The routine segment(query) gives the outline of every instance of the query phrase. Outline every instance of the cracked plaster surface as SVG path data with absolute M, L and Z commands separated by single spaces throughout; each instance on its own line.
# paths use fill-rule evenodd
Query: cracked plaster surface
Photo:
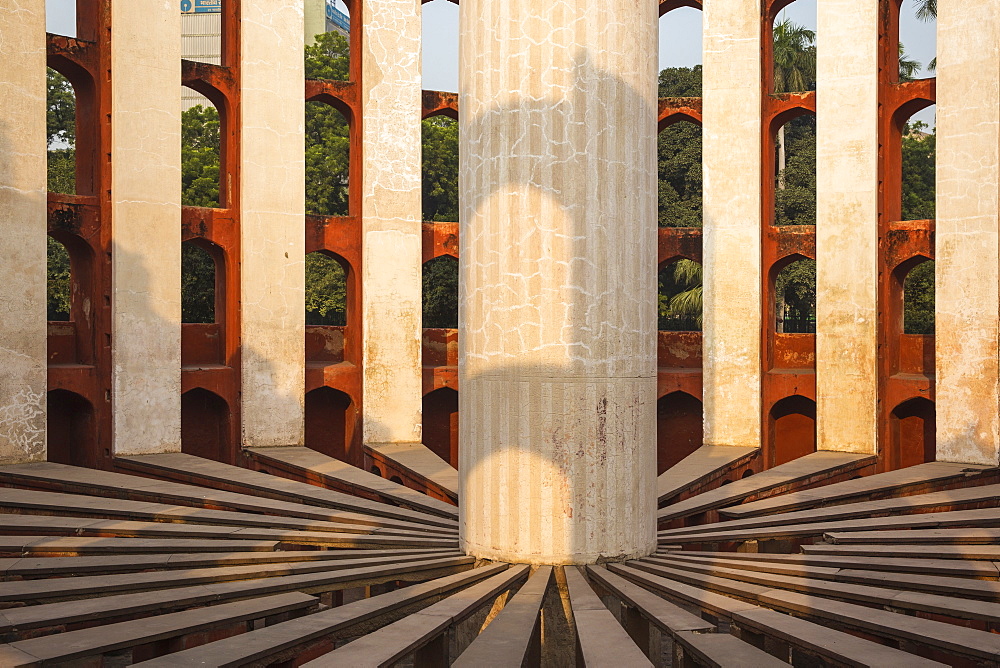
M 549 563 L 578 563 L 645 553 L 655 546 L 656 282 L 656 8 L 619 0 L 596 4 L 578 0 L 551 2 L 465 0 L 460 7 L 461 210 L 460 393 L 462 540 L 469 552 L 483 557 Z
M 421 238 L 421 80 L 420 61 L 421 17 L 419 0 L 365 0 L 360 9 L 363 51 L 362 88 L 364 146 L 362 210 L 363 240 L 362 282 L 365 287 L 361 297 L 364 330 L 363 365 L 364 441 L 371 443 L 416 443 L 421 441 L 422 381 L 421 352 L 422 325 Z
M 113 290 L 112 379 L 114 396 L 113 431 L 115 455 L 138 454 L 180 450 L 180 72 L 170 65 L 180 58 L 180 18 L 173 4 L 164 2 L 143 4 L 117 2 L 112 5 L 112 106 Z
M 761 376 L 761 253 L 747 251 L 761 246 L 761 92 L 758 85 L 761 69 L 760 23 L 761 0 L 710 0 L 704 5 L 703 130 L 703 163 L 704 348 L 712 352 L 703 357 L 704 444 L 759 447 L 761 442 L 760 398 Z
M 0 463 L 45 459 L 45 401 L 47 366 L 46 311 L 46 246 L 47 224 L 46 201 L 46 45 L 43 0 L 8 0 L 0 14 L 0 53 L 5 54 L 0 93 L 0 176 L 0 226 L 4 231 L 0 244 L 3 260 L 0 264 L 0 323 L 3 327 L 0 346 Z
M 878 412 L 877 330 L 878 232 L 878 102 L 877 69 L 879 10 L 877 3 L 858 3 L 851 0 L 829 0 L 818 5 L 818 70 L 817 123 L 817 330 L 816 343 L 817 449 L 875 454 Z
M 302 0 L 277 0 L 259 3 L 243 0 L 241 27 L 243 61 L 241 65 L 242 86 L 241 215 L 242 262 L 241 275 L 242 436 L 244 445 L 256 447 L 302 445 L 304 437 L 304 248 L 304 99 L 302 94 L 304 17 Z
M 1000 104 L 1000 8 L 991 0 L 940 0 L 938 21 L 937 122 L 937 207 L 935 260 L 936 303 L 936 379 L 937 455 L 939 460 L 996 465 L 1000 454 L 1000 365 L 997 358 L 1000 351 L 1000 266 Z

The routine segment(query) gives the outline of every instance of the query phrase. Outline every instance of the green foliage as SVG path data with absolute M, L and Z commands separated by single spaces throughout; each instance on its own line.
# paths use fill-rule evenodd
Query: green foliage
M 330 216 L 343 216 L 348 214 L 348 199 L 350 132 L 346 118 L 334 108 L 322 102 L 310 102 L 306 104 L 305 129 L 306 211 L 312 214 Z M 315 44 L 305 47 L 305 65 L 306 77 L 314 79 L 345 80 L 349 79 L 349 43 L 343 35 L 332 32 L 318 35 Z
M 934 261 L 925 261 L 912 269 L 904 281 L 904 334 L 914 334 L 933 335 L 935 322 Z
M 70 258 L 67 250 L 64 245 L 49 236 L 47 248 L 47 319 L 51 321 L 66 321 L 70 319 L 71 297 L 71 277 Z
M 458 305 L 459 271 L 458 259 L 448 256 L 442 256 L 423 264 L 423 326 L 427 328 L 458 328 Z
M 220 159 L 220 120 L 218 112 L 214 106 L 196 105 L 182 113 L 181 138 L 182 204 L 186 206 L 211 207 L 219 207 Z
M 777 175 L 777 186 L 775 190 L 775 225 L 815 225 L 816 219 L 816 129 L 815 116 L 805 115 L 794 119 L 784 126 L 784 132 L 779 134 L 779 143 L 783 140 L 785 144 L 786 168 Z
M 455 120 L 442 116 L 436 116 L 422 121 L 422 182 L 423 220 L 428 221 L 458 222 L 458 124 Z
M 659 295 L 658 299 L 659 331 L 700 331 L 702 327 L 703 295 L 703 272 L 702 265 L 692 260 L 681 259 L 659 271 Z
M 342 326 L 346 325 L 346 278 L 343 266 L 335 259 L 317 251 L 306 256 L 305 281 L 305 293 L 306 323 L 310 325 L 333 325 Z
M 47 141 L 49 149 L 47 157 L 48 171 L 48 190 L 53 193 L 68 194 L 76 194 L 75 149 L 76 129 L 75 125 L 76 105 L 75 92 L 69 81 L 55 70 L 47 68 Z
M 921 63 L 908 57 L 906 53 L 903 43 L 899 43 L 898 47 L 899 55 L 898 63 L 899 65 L 899 79 L 901 82 L 912 81 L 921 68 Z
M 67 149 L 50 149 L 47 153 L 47 188 L 49 192 L 72 195 L 76 193 L 76 170 L 75 149 L 69 148 Z
M 677 97 L 701 97 L 703 73 L 701 64 L 691 68 L 681 67 L 663 69 L 660 73 L 658 79 L 658 94 L 660 98 Z
M 702 129 L 694 123 L 677 122 L 660 132 L 658 138 L 658 219 L 660 227 L 702 227 Z M 700 97 L 702 89 L 702 69 L 699 65 L 692 68 L 669 68 L 662 70 L 659 76 L 659 96 L 664 97 Z
M 691 122 L 676 122 L 660 132 L 658 138 L 658 222 L 660 227 L 702 227 L 702 128 Z
M 935 202 L 936 184 L 936 135 L 934 130 L 928 133 L 928 126 L 919 121 L 907 126 L 902 139 L 902 220 L 919 220 L 935 218 L 936 212 Z
M 816 293 L 816 261 L 811 259 L 801 259 L 790 264 L 780 271 L 775 282 L 775 311 L 778 323 L 778 331 L 792 333 L 815 333 Z
M 776 93 L 813 90 L 815 86 L 816 72 L 816 49 L 815 45 L 816 33 L 789 20 L 784 20 L 774 25 L 773 40 L 774 76 L 774 89 Z
M 306 106 L 306 144 L 305 159 L 306 181 L 306 211 L 312 214 L 330 216 L 343 216 L 348 214 L 349 149 L 350 143 L 348 123 L 342 114 L 329 105 L 319 102 L 308 102 Z
M 305 46 L 305 78 L 310 79 L 320 79 L 345 81 L 349 79 L 349 43 L 344 36 L 336 32 L 327 32 L 316 36 L 314 44 Z
M 52 68 L 47 68 L 47 140 L 50 148 L 57 143 L 69 146 L 75 145 L 76 133 L 76 99 L 73 87 L 69 80 Z
M 215 303 L 216 269 L 214 261 L 208 251 L 191 242 L 182 244 L 182 271 L 181 286 L 182 308 L 182 323 L 215 323 Z

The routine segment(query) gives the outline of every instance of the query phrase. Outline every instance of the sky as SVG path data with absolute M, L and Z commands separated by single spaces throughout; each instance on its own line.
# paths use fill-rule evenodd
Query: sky
M 434 0 L 423 5 L 423 88 L 433 90 L 458 91 L 458 6 L 447 0 Z M 701 11 L 690 8 L 679 8 L 660 18 L 660 68 L 675 66 L 691 66 L 701 63 Z M 901 39 L 909 56 L 925 66 L 920 76 L 930 76 L 925 65 L 935 57 L 936 39 L 934 23 L 920 21 L 914 17 L 914 0 L 904 0 L 900 27 Z M 75 32 L 75 0 L 47 0 L 47 31 L 72 36 Z M 808 28 L 816 29 L 816 0 L 797 0 L 784 10 L 779 18 L 787 18 Z M 934 107 L 915 115 L 917 119 L 934 126 Z

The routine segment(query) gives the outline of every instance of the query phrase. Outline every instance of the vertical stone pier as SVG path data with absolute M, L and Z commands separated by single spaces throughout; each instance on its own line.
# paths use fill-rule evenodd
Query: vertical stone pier
M 460 24 L 460 104 L 461 280 L 460 319 L 461 539 L 465 551 L 478 557 L 536 563 L 582 563 L 646 555 L 655 549 L 656 329 L 656 213 L 657 9 L 654 2 L 565 0 L 548 4 L 530 0 L 462 0 Z
M 937 460 L 996 466 L 1000 455 L 1000 417 L 996 408 L 1000 399 L 1000 269 L 997 259 L 1000 251 L 1000 8 L 990 0 L 941 0 L 938 17 L 937 136 L 936 301 Z
M 0 14 L 0 39 L 4 52 L 4 67 L 0 79 L 0 174 L 0 225 L 4 231 L 0 243 L 3 260 L 0 264 L 0 376 L 0 465 L 46 458 L 46 243 L 47 225 L 46 192 L 46 79 L 45 0 L 17 0 L 4 4 Z
M 828 0 L 818 4 L 817 119 L 817 218 L 816 222 L 817 296 L 816 313 L 817 449 L 876 455 L 878 426 L 878 342 L 879 148 L 878 41 L 880 14 L 878 3 L 858 3 L 851 0 Z

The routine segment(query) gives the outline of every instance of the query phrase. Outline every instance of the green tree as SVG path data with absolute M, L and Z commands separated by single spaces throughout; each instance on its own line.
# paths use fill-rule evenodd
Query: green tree
M 797 333 L 815 333 L 816 287 L 816 261 L 807 258 L 792 262 L 780 271 L 775 282 L 775 310 L 777 321 L 776 327 L 778 332 Z
M 196 105 L 182 113 L 181 134 L 182 141 L 181 148 L 182 205 L 214 208 L 219 206 L 220 162 L 220 118 L 215 106 Z
M 182 322 L 187 323 L 212 323 L 216 321 L 215 308 L 216 269 L 213 258 L 206 250 L 191 242 L 182 243 L 182 274 L 181 285 L 182 307 Z
M 459 262 L 451 256 L 442 256 L 426 262 L 423 267 L 423 326 L 427 328 L 458 328 L 458 318 Z
M 916 17 L 924 21 L 929 21 L 936 20 L 937 16 L 937 0 L 916 0 Z M 931 72 L 936 70 L 936 57 L 929 62 L 928 68 Z
M 934 219 L 936 214 L 935 200 L 936 192 L 936 138 L 935 129 L 927 133 L 928 127 L 924 122 L 917 121 L 907 126 L 902 139 L 902 220 L 913 220 Z
M 350 134 L 348 122 L 339 111 L 324 102 L 308 102 L 306 106 L 305 129 L 306 211 L 311 214 L 331 216 L 343 216 L 348 214 L 348 204 Z M 345 80 L 349 79 L 349 43 L 343 35 L 334 32 L 317 35 L 315 44 L 305 47 L 305 76 L 310 79 Z
M 51 237 L 48 237 L 47 256 L 47 319 L 51 321 L 65 321 L 70 319 L 71 297 L 71 279 L 70 258 L 65 246 Z
M 774 88 L 775 94 L 815 90 L 816 62 L 815 32 L 785 19 L 775 25 L 773 33 Z M 786 136 L 788 123 L 778 130 L 777 143 L 777 191 L 785 190 L 790 175 L 786 173 L 789 138 Z M 815 134 L 813 133 L 813 151 L 815 146 Z M 815 173 L 815 159 L 812 168 Z
M 899 79 L 901 82 L 912 81 L 919 72 L 921 68 L 921 63 L 910 58 L 906 52 L 903 43 L 899 43 L 898 47 L 899 53 L 899 57 L 898 61 L 899 67 Z
M 679 122 L 666 127 L 658 136 L 658 219 L 660 227 L 702 227 L 702 128 L 693 123 Z M 702 92 L 702 69 L 700 65 L 691 68 L 667 68 L 660 72 L 659 79 L 659 97 L 664 98 L 679 98 L 700 97 Z
M 452 119 L 442 116 L 436 116 L 422 121 L 422 196 L 423 220 L 428 221 L 458 222 L 458 123 Z
M 76 127 L 76 101 L 74 89 L 68 79 L 53 69 L 47 68 L 47 142 L 48 146 L 47 161 L 48 170 L 47 177 L 47 188 L 52 193 L 76 194 L 75 153 Z
M 700 263 L 686 259 L 681 259 L 659 271 L 659 295 L 658 299 L 659 331 L 700 331 L 702 327 L 703 301 L 703 269 Z
M 347 216 L 349 209 L 349 168 L 350 134 L 348 122 L 342 114 L 330 105 L 319 102 L 306 103 L 305 130 L 306 211 L 311 214 L 331 216 Z M 312 253 L 306 256 L 305 277 L 305 299 L 306 321 L 309 325 L 346 325 L 346 278 L 343 268 L 337 260 L 321 253 Z M 318 35 L 314 44 L 305 48 L 305 74 L 309 79 L 345 80 L 349 78 L 349 44 L 341 34 L 332 32 Z
M 784 132 L 779 138 L 787 148 L 787 158 L 784 169 L 779 170 L 776 180 L 775 197 L 775 225 L 814 225 L 816 220 L 816 118 L 811 115 L 804 115 L 791 120 L 782 128 Z
M 934 271 L 934 261 L 925 261 L 913 268 L 904 280 L 904 334 L 934 335 L 935 310 Z
M 782 93 L 813 90 L 815 88 L 816 62 L 815 32 L 787 19 L 776 24 L 773 33 L 774 87 L 775 93 Z
M 306 282 L 306 323 L 310 325 L 329 325 L 342 326 L 346 325 L 346 276 L 343 268 L 337 260 L 320 252 L 314 252 L 306 256 L 305 278 Z

